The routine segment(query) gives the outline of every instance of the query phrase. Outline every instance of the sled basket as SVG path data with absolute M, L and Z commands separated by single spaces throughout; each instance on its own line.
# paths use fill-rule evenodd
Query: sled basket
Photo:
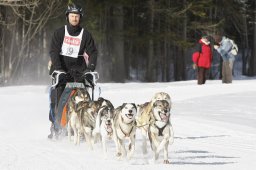
M 70 97 L 74 94 L 77 89 L 87 90 L 90 95 L 89 91 L 91 91 L 90 99 L 93 100 L 94 100 L 94 89 L 97 84 L 97 80 L 99 79 L 99 74 L 96 72 L 88 72 L 81 76 L 84 78 L 84 83 L 74 82 L 67 82 L 64 90 L 62 93 L 58 103 L 54 108 L 55 116 L 54 121 L 55 127 L 56 125 L 58 129 L 65 126 L 67 122 L 66 123 L 67 103 L 68 102 Z M 57 89 L 56 88 L 59 82 L 59 78 L 61 74 L 67 74 L 64 72 L 58 71 L 54 71 L 51 76 L 52 77 L 52 81 L 51 92 L 49 93 L 57 93 L 53 91 Z M 56 101 L 57 95 L 55 95 L 55 102 Z

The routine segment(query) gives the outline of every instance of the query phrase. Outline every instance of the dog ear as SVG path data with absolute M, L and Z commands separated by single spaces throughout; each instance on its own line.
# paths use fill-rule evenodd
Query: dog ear
M 103 105 L 101 104 L 103 103 L 105 99 L 101 97 L 99 97 L 97 101 L 99 104 L 99 105 Z
M 121 106 L 121 110 L 122 109 L 126 106 L 124 105 L 127 105 L 127 103 L 123 103 Z
M 109 103 L 108 104 L 109 108 L 113 110 L 114 108 L 113 104 L 109 101 L 108 100 Z
M 155 101 L 152 106 L 155 107 L 156 106 L 156 102 L 158 101 Z
M 105 108 L 106 107 L 101 107 L 100 109 L 99 107 L 98 113 L 100 117 L 102 117 L 102 113 Z
M 153 107 L 156 107 L 159 102 L 159 101 L 163 101 L 161 100 L 157 100 L 153 103 Z
M 100 98 L 99 96 L 98 101 L 103 101 L 105 99 L 101 97 Z
M 134 107 L 136 110 L 137 113 L 137 107 L 135 103 L 131 103 Z
M 112 109 L 114 108 L 113 104 L 108 100 L 106 99 L 104 99 L 108 107 Z
M 120 113 L 123 108 L 122 106 L 124 105 L 120 106 L 115 109 L 114 110 L 114 114 L 117 115 Z

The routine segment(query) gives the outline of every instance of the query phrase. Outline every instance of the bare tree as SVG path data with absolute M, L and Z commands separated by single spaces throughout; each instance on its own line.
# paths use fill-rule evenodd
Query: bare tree
M 31 59 L 33 55 L 30 54 L 33 47 L 32 41 L 36 42 L 35 39 L 36 35 L 40 32 L 50 18 L 54 16 L 63 3 L 63 1 L 59 0 L 7 0 L 0 0 L 0 7 L 5 8 L 8 13 L 8 18 L 3 22 L 6 24 L 1 23 L 5 28 L 5 32 L 10 32 L 9 36 L 4 38 L 2 41 L 3 45 L 10 40 L 9 44 L 10 50 L 6 51 L 2 58 L 3 63 L 10 63 L 3 69 L 2 67 L 2 74 L 4 71 L 5 79 L 10 82 L 17 81 L 17 78 L 23 78 L 24 74 L 25 61 Z M 9 55 L 8 59 L 3 57 Z

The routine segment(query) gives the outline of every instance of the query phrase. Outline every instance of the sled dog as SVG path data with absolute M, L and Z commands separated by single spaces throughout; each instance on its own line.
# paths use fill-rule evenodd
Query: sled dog
M 75 110 L 79 110 L 81 105 L 81 103 L 79 102 L 88 102 L 91 100 L 91 99 L 89 94 L 87 90 L 83 89 L 77 88 L 70 98 L 68 99 L 67 104 L 67 114 L 68 118 L 70 117 L 71 113 L 75 111 Z M 79 105 L 78 103 L 79 103 L 80 103 Z
M 73 131 L 75 136 L 76 135 L 77 135 L 78 128 L 81 126 L 81 122 L 79 120 L 78 110 L 82 109 L 81 108 L 82 103 L 87 102 L 89 102 L 91 99 L 89 94 L 87 90 L 86 89 L 76 88 L 78 89 L 74 89 L 74 92 L 70 97 L 67 102 L 67 128 L 69 140 L 71 140 L 71 128 Z M 77 144 L 77 142 L 78 141 L 74 140 L 74 143 Z M 74 138 L 77 139 L 77 138 L 78 137 Z
M 100 106 L 100 108 L 105 107 L 106 107 L 110 110 L 114 110 L 114 107 L 112 103 L 108 100 L 101 97 L 98 99 Z M 93 134 L 96 138 L 98 134 L 99 136 L 100 134 L 100 127 L 102 115 L 98 114 L 97 115 L 95 128 L 93 130 Z
M 115 116 L 113 126 L 113 130 L 114 139 L 116 146 L 116 155 L 118 159 L 122 157 L 123 159 L 126 155 L 129 160 L 131 158 L 134 152 L 135 148 L 135 140 L 136 124 L 135 117 L 137 113 L 137 108 L 135 104 L 133 103 L 124 103 L 123 105 L 118 107 L 114 110 L 115 112 Z M 128 150 L 129 149 L 128 154 L 125 148 L 125 145 L 124 140 L 127 139 L 129 140 Z
M 169 103 L 169 107 L 171 107 L 171 98 L 169 94 L 164 92 L 157 92 L 153 97 L 150 102 L 147 102 L 143 104 L 137 105 L 138 111 L 138 115 L 136 118 L 137 127 L 141 130 L 142 136 L 142 150 L 145 155 L 147 152 L 147 140 L 149 124 L 153 122 L 154 122 L 154 118 L 152 112 L 153 105 L 156 101 L 160 100 L 164 100 L 168 102 Z
M 159 92 L 157 93 L 156 93 L 153 97 L 150 102 L 147 102 L 143 104 L 139 105 L 137 105 L 138 109 L 138 115 L 136 120 L 138 124 L 138 126 L 146 124 L 150 123 L 149 122 L 150 116 L 151 118 L 150 114 L 152 110 L 152 107 L 155 102 L 155 101 L 160 100 L 166 100 L 169 104 L 171 108 L 171 98 L 169 94 L 164 92 Z
M 68 131 L 68 135 L 70 142 L 71 140 L 71 131 L 75 132 L 74 133 L 74 144 L 80 144 L 80 137 L 83 133 L 85 137 L 90 149 L 92 149 L 92 139 L 93 141 L 92 134 L 92 130 L 95 128 L 96 120 L 97 115 L 100 108 L 104 102 L 104 98 L 100 98 L 96 101 L 79 101 L 77 104 L 73 105 L 69 105 L 69 112 Z
M 156 93 L 152 99 L 152 103 L 153 103 L 158 100 L 166 100 L 169 104 L 170 106 L 171 104 L 171 98 L 169 94 L 164 92 L 159 92 L 157 93 Z
M 114 111 L 114 107 L 110 107 L 106 105 L 105 105 L 101 107 L 98 113 L 98 117 L 100 118 L 100 133 L 101 139 L 104 155 L 105 159 L 107 155 L 107 149 L 106 144 L 107 140 L 113 140 L 113 125 Z
M 81 134 L 84 134 L 86 138 L 90 138 L 86 135 L 90 132 L 90 128 L 87 129 L 86 127 L 91 126 L 93 127 L 95 123 L 95 113 L 97 112 L 97 108 L 94 102 L 90 101 L 81 101 L 77 103 L 76 107 L 70 109 L 69 115 L 68 128 L 67 126 L 68 133 L 68 137 L 71 142 L 71 133 L 73 130 L 74 136 L 74 144 L 80 144 L 80 138 Z
M 168 101 L 164 100 L 158 100 L 154 102 L 152 109 L 153 117 L 155 121 L 149 125 L 148 134 L 152 150 L 153 150 L 154 154 L 154 159 L 157 160 L 159 156 L 159 153 L 162 149 L 164 152 L 164 163 L 167 164 L 169 163 L 168 158 L 168 147 L 169 143 L 173 144 L 174 135 L 172 126 L 170 122 L 170 106 Z

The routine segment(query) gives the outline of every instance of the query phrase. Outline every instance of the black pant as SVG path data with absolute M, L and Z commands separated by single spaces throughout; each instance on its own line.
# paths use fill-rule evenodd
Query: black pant
M 85 83 L 84 81 L 84 77 L 82 77 L 82 74 L 84 74 L 77 71 L 71 70 L 70 71 L 70 72 L 66 74 L 61 74 L 62 77 L 59 77 L 59 81 L 57 86 L 53 89 L 51 89 L 50 94 L 50 100 L 51 98 L 50 105 L 49 120 L 53 123 L 55 123 L 59 121 L 60 117 L 60 108 L 58 108 L 59 106 L 61 97 L 63 92 L 64 92 L 66 84 L 69 82 L 74 82 Z M 69 98 L 67 97 L 66 97 L 71 91 L 70 89 L 67 89 L 65 95 L 66 98 L 64 101 L 67 101 L 65 100 Z M 63 103 L 64 102 L 61 102 L 61 108 L 63 104 Z M 56 120 L 57 118 L 58 120 Z
M 54 89 L 51 89 L 50 92 L 50 105 L 49 120 L 53 123 L 55 122 L 57 111 L 59 101 L 62 94 L 65 88 L 65 87 L 64 83 L 63 85 L 58 86 Z
M 208 69 L 207 68 L 199 67 L 198 66 L 197 73 L 197 77 L 198 83 L 199 85 L 204 84 L 205 84 L 207 77 Z

